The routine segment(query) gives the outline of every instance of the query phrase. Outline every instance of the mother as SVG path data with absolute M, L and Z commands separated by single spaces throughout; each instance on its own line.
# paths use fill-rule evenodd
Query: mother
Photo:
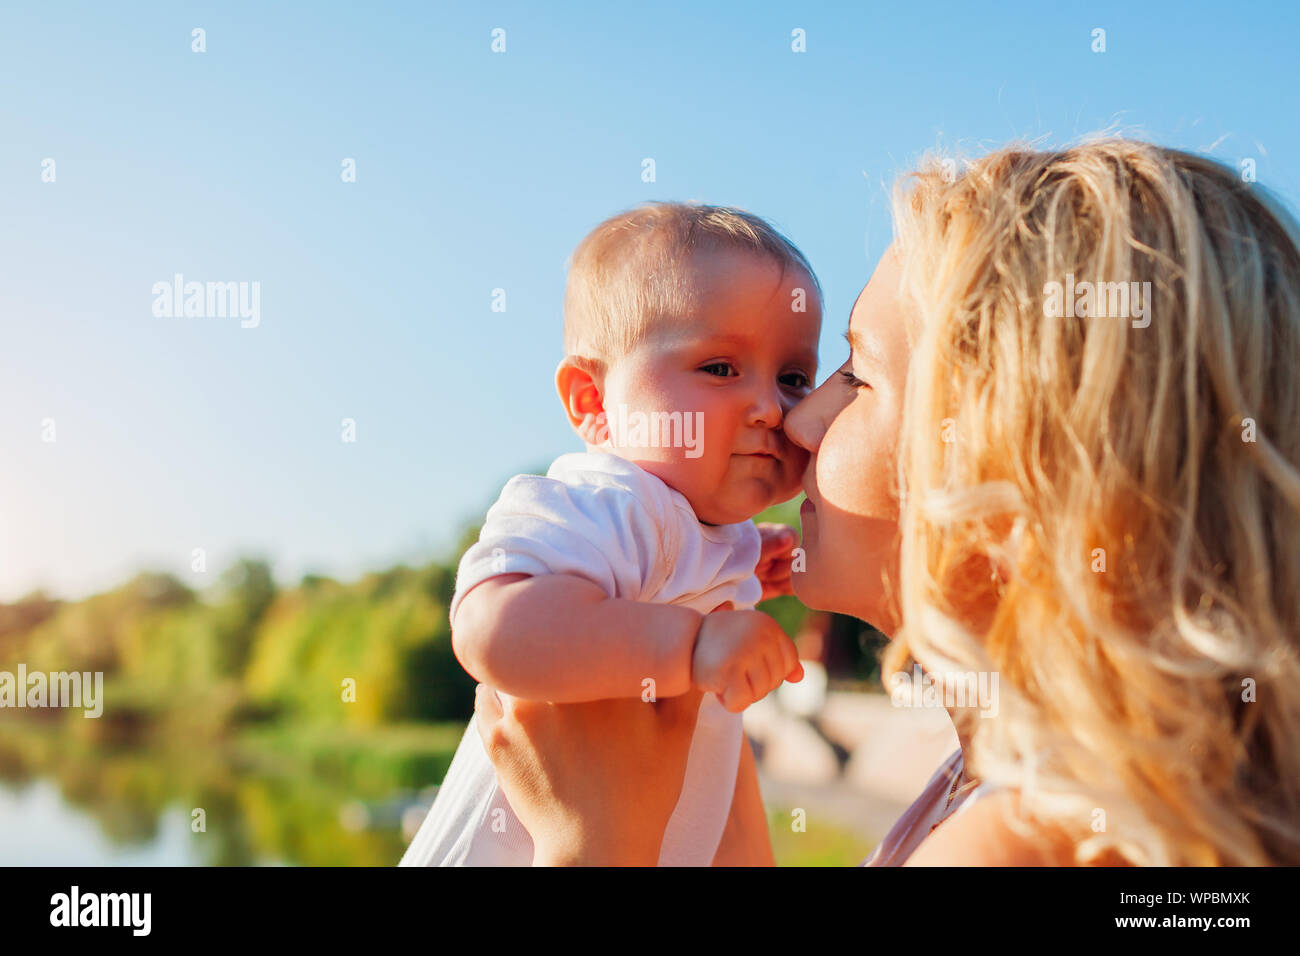
M 1207 158 L 1113 139 L 1051 153 L 1005 148 L 962 170 L 936 165 L 911 176 L 894 201 L 897 238 L 851 311 L 849 361 L 786 417 L 786 433 L 811 453 L 802 516 L 806 571 L 794 575 L 794 591 L 810 606 L 856 615 L 894 636 L 881 668 L 887 680 L 913 660 L 932 675 L 987 672 L 999 675 L 997 716 L 951 707 L 961 747 L 886 839 L 873 863 L 1018 865 L 1027 863 L 1300 864 L 1300 422 L 1300 231 L 1278 205 Z M 653 863 L 682 778 L 698 694 L 647 706 L 637 701 L 566 705 L 514 702 L 504 714 L 495 693 L 479 688 L 479 727 L 512 805 L 534 838 L 537 863 Z M 978 784 L 978 802 L 957 802 L 963 778 Z

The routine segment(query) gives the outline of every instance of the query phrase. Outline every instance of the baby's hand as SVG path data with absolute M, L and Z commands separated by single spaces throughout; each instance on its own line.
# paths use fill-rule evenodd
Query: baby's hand
M 704 617 L 696 642 L 692 663 L 692 680 L 695 687 L 715 693 L 728 711 L 739 712 L 766 695 L 786 680 L 797 682 L 803 679 L 803 671 L 793 642 L 770 616 L 761 612 L 728 610 L 729 602 Z
M 755 572 L 762 586 L 761 600 L 767 600 L 774 597 L 793 594 L 791 574 L 793 551 L 798 539 L 794 529 L 784 525 L 769 523 L 756 524 L 761 536 L 761 551 Z

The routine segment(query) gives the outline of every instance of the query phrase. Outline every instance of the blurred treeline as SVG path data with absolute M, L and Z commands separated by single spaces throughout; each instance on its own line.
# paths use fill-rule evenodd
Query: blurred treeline
M 200 594 L 169 573 L 142 573 L 121 587 L 77 602 L 59 603 L 38 594 L 0 609 L 0 668 L 11 670 L 22 660 L 29 671 L 102 671 L 105 676 L 104 720 L 125 726 L 187 717 L 192 730 L 218 731 L 240 722 L 285 719 L 370 726 L 394 722 L 461 719 L 472 710 L 473 682 L 458 666 L 451 649 L 447 609 L 454 584 L 454 566 L 436 562 L 419 568 L 397 567 L 348 583 L 311 575 L 292 588 L 278 589 L 266 562 L 245 558 L 227 570 L 208 593 Z M 344 680 L 355 680 L 355 702 L 344 702 Z

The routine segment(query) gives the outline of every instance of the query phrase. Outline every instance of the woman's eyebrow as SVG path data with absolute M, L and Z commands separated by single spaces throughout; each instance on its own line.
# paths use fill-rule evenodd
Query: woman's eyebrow
M 851 329 L 843 333 L 844 337 L 848 343 L 852 351 L 863 354 L 864 357 L 871 358 L 875 356 L 875 350 L 869 347 L 861 336 Z
M 849 344 L 850 348 L 853 353 L 869 363 L 879 367 L 882 363 L 879 349 L 851 329 L 844 332 L 844 337 Z

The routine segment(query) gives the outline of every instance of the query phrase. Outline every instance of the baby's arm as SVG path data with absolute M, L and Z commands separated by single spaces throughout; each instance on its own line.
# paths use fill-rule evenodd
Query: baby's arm
M 692 651 L 705 616 L 687 607 L 610 598 L 603 589 L 585 578 L 566 574 L 503 574 L 488 579 L 469 590 L 458 607 L 452 630 L 453 649 L 462 666 L 478 680 L 514 697 L 563 703 L 642 696 L 646 678 L 653 679 L 655 697 L 674 697 L 692 689 Z

